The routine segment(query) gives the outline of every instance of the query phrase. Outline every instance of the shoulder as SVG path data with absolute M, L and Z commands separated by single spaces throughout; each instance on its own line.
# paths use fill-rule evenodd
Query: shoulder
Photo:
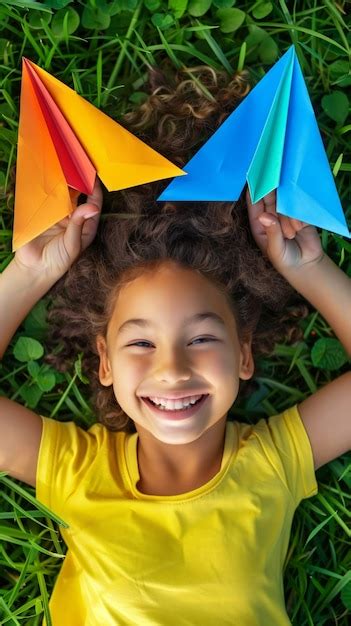
M 73 421 L 61 421 L 46 417 L 41 416 L 43 425 L 39 456 L 39 463 L 41 467 L 46 466 L 59 466 L 64 463 L 66 473 L 70 469 L 73 471 L 83 471 L 103 450 L 115 447 L 119 439 L 123 439 L 126 433 L 120 431 L 116 432 L 111 431 L 100 423 L 95 423 L 86 429 L 80 426 Z
M 239 446 L 247 449 L 258 470 L 268 465 L 277 478 L 288 488 L 296 505 L 304 498 L 314 495 L 317 491 L 317 486 L 314 469 L 311 445 L 305 428 L 298 411 L 297 404 L 277 414 L 259 419 L 255 425 L 245 424 L 237 424 L 239 439 Z
M 111 457 L 116 456 L 117 442 L 125 437 L 125 433 L 120 431 L 116 432 L 109 431 L 105 426 L 99 423 L 95 423 L 86 430 L 72 421 L 65 422 L 42 416 L 43 426 L 42 435 L 39 452 L 36 479 L 36 498 L 59 514 L 63 511 L 63 504 L 67 499 L 88 476 L 99 473 L 99 469 L 109 463 Z

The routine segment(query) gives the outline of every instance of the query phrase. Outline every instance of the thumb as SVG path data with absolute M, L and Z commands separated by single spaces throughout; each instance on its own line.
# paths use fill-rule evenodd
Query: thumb
M 96 210 L 96 207 L 91 207 L 90 212 L 87 208 L 87 206 L 81 205 L 70 215 L 64 237 L 64 244 L 70 258 L 73 260 L 78 256 L 81 250 L 82 242 L 82 232 L 85 221 L 100 212 Z
M 283 258 L 285 250 L 286 243 L 282 231 L 279 220 L 271 214 L 264 213 L 257 218 L 263 226 L 264 226 L 267 238 L 267 253 L 271 261 L 277 262 Z

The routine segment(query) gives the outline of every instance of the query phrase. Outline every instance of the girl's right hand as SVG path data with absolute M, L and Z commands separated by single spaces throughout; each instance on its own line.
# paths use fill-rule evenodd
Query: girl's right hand
M 15 254 L 14 260 L 19 266 L 37 273 L 43 273 L 50 279 L 58 280 L 67 271 L 83 250 L 87 248 L 93 240 L 96 234 L 102 207 L 102 190 L 97 176 L 96 178 L 92 194 L 87 197 L 87 201 L 75 208 L 71 215 L 64 218 L 40 235 L 17 250 Z M 76 191 L 76 196 L 80 195 Z

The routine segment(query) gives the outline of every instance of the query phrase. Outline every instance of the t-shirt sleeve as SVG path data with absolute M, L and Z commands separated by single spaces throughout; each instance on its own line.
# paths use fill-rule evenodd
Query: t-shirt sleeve
M 36 498 L 65 521 L 65 503 L 67 499 L 84 477 L 99 447 L 99 436 L 101 425 L 95 424 L 89 431 L 85 431 L 73 422 L 62 422 L 49 418 L 41 416 L 43 427 L 39 451 L 36 476 Z
M 266 420 L 260 420 L 259 438 L 269 461 L 289 491 L 297 507 L 301 500 L 315 495 L 318 491 L 318 485 L 316 479 L 311 444 L 296 405 L 279 414 L 272 416 Z

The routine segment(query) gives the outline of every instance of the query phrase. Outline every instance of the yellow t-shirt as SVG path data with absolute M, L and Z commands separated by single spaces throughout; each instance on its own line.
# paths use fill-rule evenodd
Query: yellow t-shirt
M 63 423 L 43 416 L 43 432 L 38 461 L 36 494 L 38 499 L 70 525 L 68 529 L 60 529 L 68 550 L 55 584 L 49 605 L 54 626 L 286 626 L 290 624 L 285 607 L 282 574 L 294 512 L 302 499 L 315 495 L 318 491 L 310 443 L 296 405 L 279 415 L 261 419 L 255 426 L 227 421 L 221 471 L 206 484 L 188 493 L 170 496 L 145 495 L 138 491 L 137 433 L 111 432 L 97 422 L 86 432 L 73 422 Z

